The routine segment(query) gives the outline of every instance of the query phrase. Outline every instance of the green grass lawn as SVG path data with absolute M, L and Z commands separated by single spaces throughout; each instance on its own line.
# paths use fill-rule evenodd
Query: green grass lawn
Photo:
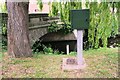
M 62 71 L 61 67 L 62 61 L 63 58 L 68 57 L 75 57 L 75 55 L 50 55 L 38 54 L 34 54 L 34 57 L 30 58 L 27 58 L 11 59 L 4 56 L 3 59 L 3 68 L 2 66 L 3 72 L 3 77 L 6 78 L 40 78 L 116 78 L 118 75 L 118 48 L 114 48 L 108 49 L 110 48 L 104 49 L 106 48 L 102 48 L 100 49 L 85 51 L 84 52 L 84 56 L 87 66 L 84 70 L 76 71 Z

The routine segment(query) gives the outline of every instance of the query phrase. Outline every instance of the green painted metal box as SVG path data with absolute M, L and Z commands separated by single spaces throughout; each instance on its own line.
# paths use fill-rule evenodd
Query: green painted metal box
M 70 10 L 70 15 L 71 25 L 73 29 L 80 29 L 80 30 L 84 29 L 88 29 L 89 25 L 89 17 L 90 13 L 89 9 L 82 9 L 80 10 Z

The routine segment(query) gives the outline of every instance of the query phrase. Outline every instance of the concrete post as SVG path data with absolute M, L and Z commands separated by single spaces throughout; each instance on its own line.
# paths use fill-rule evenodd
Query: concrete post
M 77 30 L 77 59 L 78 65 L 82 65 L 83 63 L 83 30 Z
M 69 54 L 69 45 L 66 45 L 66 50 L 68 56 Z

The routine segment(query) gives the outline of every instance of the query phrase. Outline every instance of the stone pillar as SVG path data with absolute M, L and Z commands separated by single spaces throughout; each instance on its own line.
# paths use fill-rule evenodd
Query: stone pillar
M 77 59 L 78 65 L 82 65 L 83 63 L 83 30 L 77 30 Z

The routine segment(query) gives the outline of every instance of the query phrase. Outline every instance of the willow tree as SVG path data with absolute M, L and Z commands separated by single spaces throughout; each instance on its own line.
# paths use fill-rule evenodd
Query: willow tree
M 0 12 L 3 13 L 7 12 L 5 2 L 0 2 Z
M 58 16 L 60 14 L 61 21 L 65 23 L 66 24 L 70 24 L 70 16 L 69 18 L 70 10 L 73 9 L 82 9 L 82 5 L 86 4 L 85 5 L 85 7 L 89 9 L 90 9 L 90 26 L 88 32 L 88 39 L 89 47 L 92 48 L 99 48 L 100 46 L 107 47 L 108 42 L 108 38 L 117 34 L 118 32 L 118 12 L 116 12 L 113 10 L 116 9 L 118 11 L 119 7 L 119 3 L 111 2 L 88 2 L 89 0 L 83 4 L 83 3 L 78 0 L 74 0 L 72 3 L 71 0 L 59 2 L 56 2 L 56 0 L 53 1 L 55 2 L 51 2 L 49 3 L 51 8 L 50 13 L 49 15 L 52 16 Z M 70 28 L 70 26 L 66 26 L 67 28 L 65 29 Z M 113 9 L 112 11 L 110 10 Z
M 81 9 L 82 7 L 81 2 L 78 1 L 80 0 L 74 0 L 74 2 L 67 1 L 61 2 L 50 2 L 51 9 L 49 15 L 52 16 L 58 16 L 59 13 L 60 15 L 61 21 L 63 21 L 65 23 L 69 24 L 70 22 L 70 10 L 75 9 Z
M 12 57 L 31 57 L 32 55 L 32 51 L 30 47 L 29 39 L 28 34 L 28 4 L 30 3 L 26 2 L 14 2 L 11 0 L 6 0 L 9 2 L 7 2 L 8 18 L 7 35 L 8 33 L 7 37 L 8 35 L 8 54 Z
M 95 2 L 93 2 L 88 4 L 91 12 L 90 17 L 90 23 L 89 34 L 88 38 L 89 36 L 89 43 L 91 48 L 96 48 L 100 47 L 100 45 L 104 47 L 107 47 L 108 42 L 108 38 L 112 36 L 115 36 L 118 32 L 118 16 L 116 12 L 114 10 L 115 7 L 117 11 L 118 7 L 117 8 L 118 4 L 117 3 L 109 2 L 103 2 L 99 3 Z M 101 44 L 100 42 L 101 39 Z M 114 5 L 116 6 L 113 6 Z

